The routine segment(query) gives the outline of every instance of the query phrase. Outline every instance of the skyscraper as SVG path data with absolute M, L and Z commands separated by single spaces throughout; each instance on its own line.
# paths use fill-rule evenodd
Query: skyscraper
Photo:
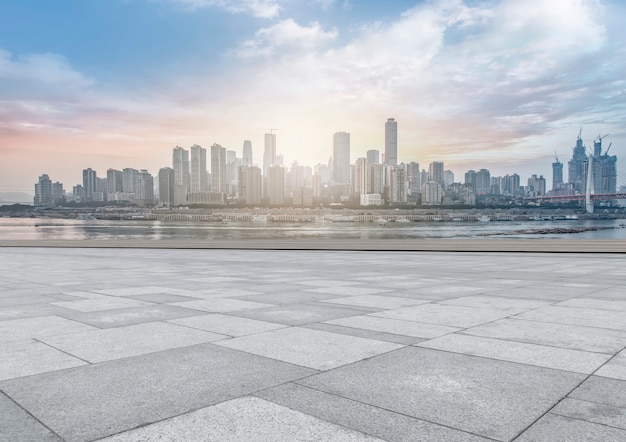
M 338 184 L 350 183 L 350 134 L 346 132 L 338 132 L 333 135 L 333 180 Z
M 556 157 L 554 162 L 552 164 L 552 169 L 553 179 L 552 190 L 555 191 L 563 188 L 563 164 Z
M 397 166 L 397 123 L 394 118 L 389 118 L 385 124 L 385 165 Z
M 438 183 L 442 185 L 444 184 L 444 163 L 436 161 L 430 163 L 429 168 L 429 179 L 430 181 Z
M 52 206 L 52 182 L 47 174 L 44 174 L 39 177 L 38 181 L 35 186 L 34 206 L 41 206 L 43 205 L 48 206 Z
M 283 167 L 279 166 L 273 166 L 269 168 L 269 174 L 268 178 L 269 184 L 269 190 L 268 194 L 269 198 L 269 205 L 284 205 L 285 187 L 285 171 Z
M 265 135 L 265 139 L 263 163 L 263 174 L 266 178 L 268 176 L 268 172 L 270 167 L 276 164 L 276 134 L 270 133 Z
M 190 173 L 190 192 L 195 193 L 208 191 L 208 178 L 206 162 L 206 149 L 194 144 L 190 149 L 190 164 L 191 168 Z
M 366 159 L 367 157 L 367 162 L 371 164 L 378 164 L 380 161 L 380 154 L 379 150 L 368 150 L 367 152 Z
M 218 144 L 213 144 L 211 147 L 211 191 L 216 192 L 227 193 L 226 165 L 226 148 L 225 148 Z
M 91 202 L 93 199 L 93 193 L 96 192 L 96 180 L 97 176 L 95 171 L 90 168 L 83 170 L 83 186 L 84 198 L 86 202 Z
M 159 182 L 159 201 L 162 205 L 169 206 L 173 206 L 175 203 L 174 199 L 175 197 L 174 190 L 175 192 L 175 172 L 173 168 L 166 167 L 159 170 L 158 178 Z
M 251 166 L 253 163 L 253 159 L 252 144 L 250 140 L 245 140 L 243 146 L 243 152 L 242 156 L 243 162 L 242 160 L 242 165 L 247 166 Z
M 406 169 L 403 163 L 401 165 L 389 167 L 390 181 L 389 187 L 390 191 L 389 193 L 390 203 L 395 204 L 407 203 L 407 190 Z
M 410 162 L 407 166 L 408 195 L 415 196 L 421 192 L 421 177 L 419 163 L 415 162 Z
M 188 193 L 190 189 L 190 174 L 189 151 L 186 150 L 179 146 L 176 146 L 173 150 L 173 168 L 175 172 L 175 184 L 180 186 L 184 186 Z
M 370 180 L 368 165 L 366 158 L 359 158 L 356 160 L 354 172 L 355 177 L 354 184 L 354 194 L 359 196 L 364 194 L 368 194 L 370 186 L 369 184 Z
M 573 149 L 573 157 L 568 163 L 568 182 L 573 186 L 574 190 L 580 193 L 584 193 L 586 185 L 586 162 L 587 164 L 586 148 L 581 138 L 581 132 L 576 141 L 576 145 Z

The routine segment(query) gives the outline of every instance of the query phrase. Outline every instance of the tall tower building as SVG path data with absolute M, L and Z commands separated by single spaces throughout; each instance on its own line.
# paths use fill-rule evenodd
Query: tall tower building
M 419 163 L 415 162 L 410 162 L 407 166 L 408 195 L 415 196 L 421 192 L 421 184 L 420 177 L 421 179 L 420 168 Z
M 253 159 L 252 144 L 250 140 L 245 140 L 243 144 L 242 165 L 246 166 L 250 166 L 253 165 Z
M 576 145 L 573 149 L 573 157 L 568 163 L 568 182 L 573 186 L 574 190 L 580 193 L 584 193 L 586 186 L 586 162 L 587 164 L 586 148 L 581 138 L 581 133 L 579 133 L 576 143 Z
M 563 164 L 556 157 L 555 159 L 556 161 L 552 163 L 552 169 L 553 179 L 552 190 L 555 191 L 563 188 Z
M 380 163 L 380 154 L 379 150 L 368 150 L 366 155 L 367 161 L 370 164 L 376 164 Z
M 269 184 L 268 194 L 269 198 L 269 205 L 284 205 L 285 187 L 285 169 L 281 166 L 273 166 L 269 168 L 269 174 L 268 178 Z
M 166 167 L 159 170 L 158 178 L 159 186 L 159 201 L 161 205 L 167 206 L 171 206 L 175 205 L 175 172 L 173 168 Z
M 338 132 L 333 135 L 333 180 L 338 184 L 350 183 L 350 134 L 346 132 Z
M 107 169 L 107 193 L 111 195 L 110 200 L 114 199 L 112 194 L 118 193 L 119 192 L 123 192 L 123 172 L 115 169 Z
M 225 148 L 218 144 L 213 144 L 211 147 L 211 191 L 216 192 L 227 193 L 226 161 L 227 152 Z
M 131 168 L 124 168 L 122 172 L 123 176 L 123 192 L 129 194 L 135 193 L 135 186 L 136 176 L 139 172 L 138 170 Z
M 184 186 L 188 193 L 190 189 L 190 172 L 189 151 L 186 150 L 179 146 L 178 146 L 173 149 L 173 168 L 175 172 L 175 184 L 179 186 Z
M 389 118 L 385 124 L 385 165 L 397 166 L 397 123 L 394 118 Z
M 265 135 L 265 139 L 263 163 L 263 175 L 267 177 L 270 167 L 276 165 L 276 134 L 270 133 Z
M 93 193 L 97 191 L 96 187 L 97 185 L 97 176 L 96 172 L 90 168 L 83 170 L 83 186 L 84 198 L 87 203 L 93 201 Z
M 39 177 L 38 181 L 35 185 L 34 205 L 39 206 L 43 205 L 50 206 L 52 202 L 52 182 L 47 174 L 44 174 Z
M 208 191 L 208 178 L 206 160 L 206 149 L 194 144 L 190 149 L 190 164 L 191 168 L 190 173 L 190 192 L 194 193 Z
M 407 188 L 406 169 L 403 164 L 396 166 L 389 166 L 390 182 L 389 189 L 390 203 L 400 204 L 407 202 Z
M 366 158 L 357 158 L 355 165 L 354 174 L 355 178 L 354 183 L 354 195 L 361 195 L 368 194 L 370 186 L 369 184 L 370 180 L 368 167 L 368 163 Z
M 430 163 L 429 168 L 429 179 L 430 181 L 438 183 L 442 185 L 444 184 L 444 163 L 436 161 Z
M 241 166 L 239 169 L 239 186 L 240 198 L 248 205 L 257 205 L 261 204 L 262 194 L 262 179 L 261 168 L 254 166 Z

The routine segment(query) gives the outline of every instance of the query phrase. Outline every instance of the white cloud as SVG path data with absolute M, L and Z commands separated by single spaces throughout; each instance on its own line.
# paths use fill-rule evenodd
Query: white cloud
M 215 7 L 223 9 L 232 13 L 243 13 L 262 18 L 273 18 L 279 16 L 281 9 L 279 0 L 168 0 L 171 2 L 179 4 L 189 9 L 193 10 L 210 7 Z

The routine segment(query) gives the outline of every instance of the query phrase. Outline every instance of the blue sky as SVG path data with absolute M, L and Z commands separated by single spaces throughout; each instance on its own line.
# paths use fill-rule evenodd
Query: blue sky
M 0 191 L 29 190 L 39 174 L 46 172 L 69 188 L 80 181 L 80 170 L 92 166 L 102 177 L 108 168 L 148 168 L 153 174 L 170 163 L 172 147 L 219 143 L 240 153 L 244 139 L 252 139 L 255 158 L 261 159 L 263 133 L 270 128 L 278 128 L 278 148 L 288 160 L 311 165 L 329 160 L 334 131 L 351 132 L 353 162 L 370 148 L 382 149 L 385 119 L 395 116 L 399 125 L 399 160 L 419 162 L 426 169 L 430 161 L 441 160 L 461 178 L 466 169 L 489 168 L 494 176 L 518 172 L 524 181 L 531 173 L 545 174 L 549 180 L 553 151 L 566 161 L 581 125 L 587 146 L 600 133 L 609 133 L 620 171 L 626 170 L 626 99 L 626 34 L 621 23 L 626 16 L 626 2 L 606 0 L 494 0 L 366 1 L 346 0 L 22 0 L 0 2 Z

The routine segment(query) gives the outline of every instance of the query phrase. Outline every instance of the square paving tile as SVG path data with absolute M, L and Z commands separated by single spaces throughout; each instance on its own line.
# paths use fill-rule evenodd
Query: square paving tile
M 559 323 L 611 329 L 626 331 L 626 316 L 623 312 L 592 309 L 574 308 L 569 307 L 549 306 L 519 315 L 519 318 L 539 321 Z
M 128 296 L 149 294 L 162 293 L 168 293 L 169 288 L 165 287 L 151 286 L 145 286 L 141 287 L 131 287 L 117 288 L 97 290 L 92 290 L 95 292 L 100 293 L 105 295 L 121 297 Z
M 261 303 L 229 298 L 214 298 L 210 299 L 207 299 L 169 304 L 171 305 L 191 309 L 219 313 L 236 311 L 240 310 L 257 309 L 267 307 L 273 307 L 273 304 Z
M 584 375 L 427 349 L 408 347 L 301 380 L 299 384 L 399 413 L 480 435 L 501 440 L 508 440 L 530 425 L 584 379 Z
M 67 301 L 50 303 L 53 305 L 82 312 L 88 312 L 108 310 L 141 306 L 154 305 L 150 303 L 126 298 L 104 297 L 103 298 L 89 299 L 74 301 Z
M 287 326 L 285 325 L 262 321 L 219 314 L 207 314 L 207 315 L 175 319 L 168 322 L 221 334 L 231 336 L 243 336 L 283 328 Z
M 360 296 L 344 297 L 324 300 L 321 302 L 366 307 L 384 309 L 394 309 L 409 306 L 418 305 L 430 302 L 430 301 L 389 296 L 371 295 L 362 295 Z
M 599 369 L 595 374 L 599 376 L 602 376 L 626 381 L 626 350 L 623 350 L 618 354 L 606 364 Z
M 318 279 L 316 280 L 307 280 L 295 282 L 294 283 L 308 286 L 323 287 L 337 287 L 354 285 L 363 284 L 359 281 L 349 281 L 338 279 Z
M 75 321 L 55 316 L 45 316 L 43 317 L 26 318 L 0 321 L 0 342 L 7 342 L 35 338 L 94 330 L 95 328 Z
M 439 304 L 450 305 L 454 305 L 471 307 L 486 308 L 502 310 L 511 314 L 516 314 L 543 307 L 550 305 L 552 301 L 543 301 L 527 299 L 510 298 L 495 296 L 469 296 L 465 297 L 457 298 L 442 301 Z
M 434 339 L 416 344 L 421 347 L 472 355 L 537 366 L 581 373 L 591 374 L 611 357 L 610 355 L 524 343 L 514 342 L 503 340 L 457 334 L 450 334 Z
M 626 440 L 626 430 L 619 429 L 585 421 L 556 415 L 549 413 L 544 416 L 519 437 L 515 442 L 537 442 L 541 441 L 562 442 L 621 442 Z
M 423 341 L 426 339 L 393 334 L 370 330 L 347 327 L 325 323 L 314 323 L 301 326 L 305 328 L 352 336 L 364 338 L 395 343 L 405 345 L 412 345 Z
M 417 306 L 403 308 L 371 314 L 372 316 L 443 325 L 454 327 L 465 328 L 471 327 L 506 317 L 510 314 L 501 310 L 437 304 L 425 304 Z
M 226 338 L 226 336 L 161 322 L 154 322 L 123 327 L 92 331 L 52 337 L 40 338 L 45 343 L 84 360 L 94 363 L 134 356 L 214 341 Z
M 58 437 L 10 399 L 0 392 L 0 441 L 13 442 L 62 442 L 60 438 Z
M 251 353 L 319 370 L 327 370 L 351 363 L 403 347 L 402 345 L 309 329 L 291 327 L 248 336 L 230 339 L 215 344 Z
M 127 299 L 131 299 L 153 303 L 161 304 L 170 303 L 182 302 L 189 301 L 193 301 L 201 298 L 200 296 L 196 297 L 188 296 L 184 296 L 165 293 L 157 293 L 159 294 L 154 294 L 138 295 L 128 296 Z
M 626 312 L 626 301 L 606 299 L 576 298 L 556 304 L 556 306 L 563 307 L 569 307 L 590 309 L 594 309 Z
M 596 376 L 591 376 L 582 383 L 577 389 L 570 393 L 569 397 L 596 403 L 609 405 L 626 409 L 626 381 Z
M 26 409 L 35 417 L 67 441 L 71 442 L 97 439 L 185 413 L 310 375 L 312 370 L 209 344 L 201 345 L 92 365 L 1 382 L 0 388 Z
M 243 397 L 225 402 L 108 438 L 102 440 L 108 442 L 168 440 L 192 441 L 198 439 L 200 434 L 203 441 L 228 442 L 253 441 L 291 442 L 296 441 L 376 441 L 383 442 L 382 440 L 273 403 L 256 397 Z
M 313 293 L 306 291 L 287 291 L 289 292 L 269 293 L 238 297 L 237 299 L 256 302 L 266 303 L 276 305 L 296 304 L 303 303 L 310 303 L 318 301 L 322 301 L 329 299 L 336 298 L 336 295 L 323 293 Z
M 330 324 L 382 332 L 400 335 L 429 339 L 437 337 L 460 330 L 460 328 L 411 321 L 407 321 L 396 319 L 382 318 L 369 315 L 362 315 L 325 321 L 326 324 Z
M 555 408 L 551 410 L 551 413 L 563 416 L 623 429 L 626 429 L 626 409 L 613 406 L 569 398 L 564 398 Z
M 390 292 L 393 290 L 391 290 L 380 288 L 371 288 L 366 286 L 362 286 L 358 287 L 351 286 L 331 287 L 324 287 L 313 289 L 304 290 L 309 292 L 318 293 L 323 293 L 339 295 L 344 296 L 350 296 L 371 295 L 373 294 Z
M 85 362 L 71 356 L 42 343 L 30 340 L 18 341 L 0 343 L 0 381 L 25 376 L 74 367 L 87 364 Z
M 369 311 L 346 307 L 341 307 L 318 303 L 314 304 L 302 304 L 284 305 L 268 308 L 243 311 L 233 312 L 232 315 L 265 321 L 274 322 L 287 325 L 302 325 L 355 315 L 360 315 Z

